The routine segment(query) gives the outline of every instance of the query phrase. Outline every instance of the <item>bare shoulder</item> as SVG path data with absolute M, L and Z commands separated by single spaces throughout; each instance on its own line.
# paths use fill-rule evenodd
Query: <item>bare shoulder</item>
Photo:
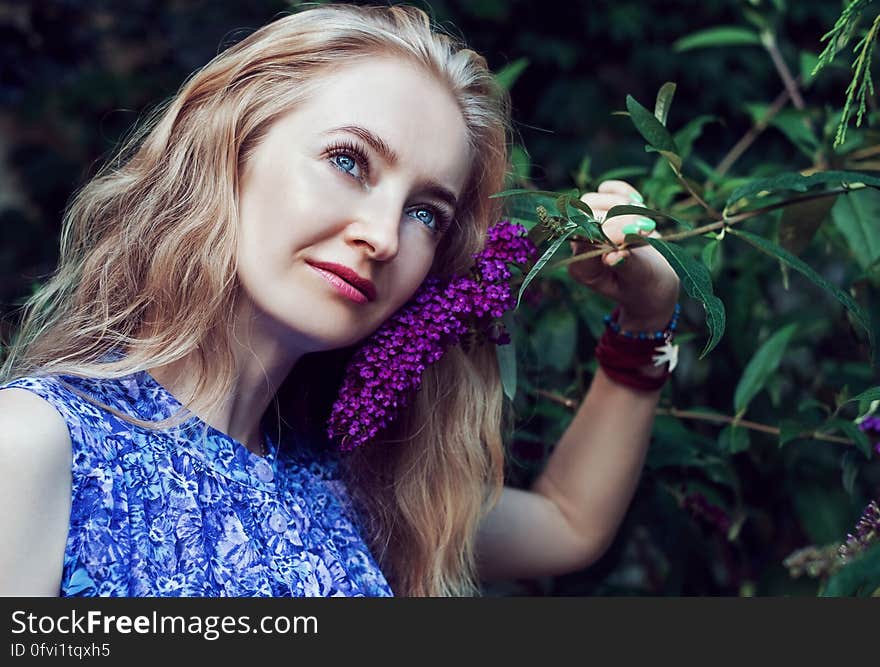
M 22 389 L 9 388 L 0 390 L 0 505 L 6 509 L 0 516 L 0 595 L 58 595 L 71 504 L 71 442 L 67 425 L 59 412 L 49 403 L 32 392 Z
M 11 451 L 19 447 L 32 451 L 35 456 L 52 455 L 52 451 L 64 453 L 69 453 L 70 447 L 69 431 L 63 418 L 50 403 L 28 390 L 16 388 L 0 389 L 0 440 L 4 451 Z

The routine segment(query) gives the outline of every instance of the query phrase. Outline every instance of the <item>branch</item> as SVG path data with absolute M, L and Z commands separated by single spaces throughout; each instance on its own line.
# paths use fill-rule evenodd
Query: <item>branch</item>
M 790 98 L 790 94 L 787 88 L 779 94 L 765 113 L 763 117 L 756 121 L 746 134 L 733 146 L 717 165 L 714 172 L 719 176 L 723 176 L 769 125 L 771 120 L 784 108 Z
M 713 414 L 683 410 L 673 408 L 656 408 L 656 414 L 670 416 L 682 419 L 687 419 L 717 423 L 733 424 L 746 428 L 776 436 L 780 435 L 780 428 L 748 420 L 738 419 L 733 416 L 718 414 Z M 829 435 L 815 430 L 800 432 L 797 437 L 813 439 L 841 444 L 854 445 L 854 441 L 844 437 Z M 574 400 L 553 392 L 537 388 L 534 392 L 569 409 L 573 410 L 577 408 L 578 402 Z
M 850 188 L 838 188 L 828 191 L 797 197 L 760 208 L 747 211 L 737 215 L 721 219 L 684 232 L 663 236 L 662 241 L 673 242 L 688 238 L 702 235 L 706 233 L 727 227 L 778 209 L 815 199 L 834 196 L 850 191 Z M 646 241 L 623 243 L 614 248 L 604 245 L 597 249 L 577 254 L 557 262 L 545 268 L 544 271 L 551 272 L 556 269 L 617 250 L 647 245 Z M 517 284 L 515 279 L 512 284 Z
M 720 212 L 707 203 L 703 198 L 698 195 L 686 177 L 682 173 L 675 169 L 675 173 L 680 183 L 682 183 L 693 199 L 701 206 L 712 216 L 718 218 L 722 217 Z
M 767 50 L 791 98 L 793 103 L 798 110 L 804 110 L 806 106 L 798 86 L 790 70 L 785 62 L 779 49 L 774 36 L 771 32 L 767 31 L 762 34 L 761 42 Z

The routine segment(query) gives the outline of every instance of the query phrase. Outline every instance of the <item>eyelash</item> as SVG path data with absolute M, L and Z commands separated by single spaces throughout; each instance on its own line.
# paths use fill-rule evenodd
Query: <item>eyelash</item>
M 368 154 L 360 145 L 348 140 L 342 140 L 327 148 L 326 154 L 332 165 L 341 172 L 362 183 L 368 180 L 370 171 Z M 451 225 L 451 219 L 444 209 L 430 204 L 423 204 L 414 209 L 427 209 L 433 213 L 437 222 L 437 228 L 433 231 L 438 235 L 442 234 Z M 355 176 L 338 166 L 332 159 L 340 155 L 347 155 L 354 158 L 364 174 L 360 177 Z

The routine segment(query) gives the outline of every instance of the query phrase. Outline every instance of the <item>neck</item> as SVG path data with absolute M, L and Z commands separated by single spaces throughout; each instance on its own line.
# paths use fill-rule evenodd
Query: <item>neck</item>
M 228 388 L 221 403 L 215 407 L 193 411 L 201 420 L 246 446 L 251 451 L 259 455 L 264 455 L 263 440 L 260 422 L 280 386 L 303 353 L 292 350 L 267 333 L 267 328 L 258 326 L 259 320 L 249 313 L 238 313 L 234 319 L 231 335 L 235 368 L 232 385 Z M 150 374 L 185 406 L 195 400 L 198 365 L 195 352 L 175 362 L 150 369 Z M 210 372 L 210 358 L 207 363 Z

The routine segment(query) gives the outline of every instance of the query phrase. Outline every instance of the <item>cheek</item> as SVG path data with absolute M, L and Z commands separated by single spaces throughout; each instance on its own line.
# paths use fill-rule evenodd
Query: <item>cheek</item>
M 394 286 L 393 302 L 395 310 L 403 305 L 413 297 L 421 287 L 429 272 L 432 262 L 433 254 L 420 249 L 412 248 L 411 262 L 402 262 L 395 274 L 394 280 L 389 282 Z M 401 247 L 402 253 L 405 248 Z

